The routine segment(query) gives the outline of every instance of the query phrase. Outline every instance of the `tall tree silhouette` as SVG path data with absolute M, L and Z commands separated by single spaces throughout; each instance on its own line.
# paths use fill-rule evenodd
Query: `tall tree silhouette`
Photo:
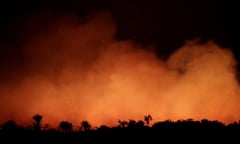
M 152 116 L 151 115 L 148 115 L 144 116 L 144 121 L 145 121 L 148 126 L 151 120 L 152 122 Z
M 34 129 L 39 130 L 41 130 L 41 123 L 43 116 L 39 114 L 37 114 L 32 117 L 33 118 L 35 122 L 34 123 Z
M 71 132 L 72 131 L 72 127 L 74 127 L 71 125 L 73 124 L 67 121 L 61 121 L 59 125 L 59 128 L 64 132 Z

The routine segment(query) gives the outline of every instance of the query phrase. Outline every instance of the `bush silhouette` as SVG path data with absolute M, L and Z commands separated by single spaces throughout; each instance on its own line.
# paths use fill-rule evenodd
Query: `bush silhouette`
M 73 124 L 67 121 L 61 121 L 59 125 L 59 128 L 64 132 L 71 132 L 73 127 L 72 125 Z
M 81 130 L 86 131 L 91 129 L 91 124 L 87 121 L 82 121 L 81 124 Z

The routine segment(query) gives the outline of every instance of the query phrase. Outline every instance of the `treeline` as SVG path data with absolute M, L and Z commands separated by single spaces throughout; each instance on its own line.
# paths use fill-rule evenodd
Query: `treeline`
M 228 143 L 232 142 L 236 143 L 240 142 L 240 121 L 233 122 L 227 125 L 219 121 L 215 120 L 206 120 L 208 119 L 196 120 L 190 119 L 173 121 L 171 120 L 160 121 L 153 123 L 151 123 L 153 119 L 151 115 L 147 115 L 143 117 L 143 120 L 135 120 L 131 119 L 127 120 L 119 120 L 118 125 L 110 127 L 111 126 L 104 125 L 97 127 L 92 127 L 88 121 L 83 121 L 79 123 L 79 130 L 73 130 L 73 126 L 71 122 L 65 121 L 61 121 L 57 128 L 46 127 L 42 126 L 41 122 L 43 117 L 41 114 L 37 114 L 32 117 L 34 122 L 30 127 L 18 126 L 14 120 L 10 120 L 0 125 L 0 136 L 1 144 L 8 143 L 39 144 L 82 144 L 80 143 L 89 144 L 104 144 L 127 143 L 162 143 L 163 141 L 168 143 L 173 142 L 186 142 L 197 143 L 202 142 L 206 143 L 211 142 L 222 142 L 226 141 Z

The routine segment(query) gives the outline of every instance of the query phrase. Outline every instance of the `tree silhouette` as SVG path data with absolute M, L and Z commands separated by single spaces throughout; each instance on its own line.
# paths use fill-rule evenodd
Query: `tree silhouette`
M 145 121 L 148 126 L 151 120 L 152 122 L 152 116 L 150 115 L 146 115 L 148 116 L 144 116 L 144 121 Z
M 81 129 L 85 131 L 92 129 L 91 128 L 91 126 L 89 122 L 87 121 L 82 121 L 81 124 Z
M 34 123 L 34 129 L 39 130 L 41 130 L 41 123 L 43 116 L 39 114 L 37 114 L 32 117 L 33 118 L 35 122 Z
M 12 131 L 16 130 L 17 126 L 16 122 L 13 120 L 9 120 L 2 125 L 2 130 L 7 131 Z
M 71 132 L 72 130 L 72 123 L 71 123 L 67 121 L 61 121 L 59 125 L 59 128 L 64 132 Z
M 136 127 L 139 128 L 143 128 L 144 126 L 144 121 L 142 120 L 138 120 L 136 124 Z
M 131 119 L 129 119 L 128 126 L 128 128 L 132 128 L 136 127 L 137 122 L 135 120 Z
M 123 120 L 119 120 L 118 123 L 119 123 L 119 127 L 122 128 L 127 127 L 128 123 L 127 121 Z

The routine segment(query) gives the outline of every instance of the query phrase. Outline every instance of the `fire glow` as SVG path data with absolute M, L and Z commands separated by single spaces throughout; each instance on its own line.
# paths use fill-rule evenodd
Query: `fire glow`
M 116 28 L 112 19 L 107 13 L 103 13 L 92 16 L 83 22 L 79 22 L 77 17 L 61 17 L 45 21 L 47 28 L 35 34 L 26 34 L 28 39 L 22 43 L 24 58 L 25 69 L 20 71 L 24 71 L 24 75 L 19 74 L 20 81 L 8 83 L 0 82 L 0 123 L 12 119 L 22 123 L 28 123 L 34 114 L 39 113 L 43 116 L 43 121 L 52 125 L 56 125 L 63 120 L 67 120 L 78 126 L 82 120 L 88 120 L 92 125 L 111 124 L 115 124 L 120 119 L 124 120 L 133 119 L 143 119 L 144 115 L 151 114 L 155 121 L 169 119 L 173 120 L 190 118 L 197 119 L 207 118 L 208 119 L 216 119 L 227 123 L 240 119 L 239 104 L 240 100 L 239 91 L 239 85 L 236 78 L 236 72 L 235 68 L 236 62 L 233 55 L 229 49 L 223 48 L 211 41 L 204 43 L 199 43 L 196 41 L 187 41 L 183 46 L 169 56 L 168 60 L 163 60 L 155 55 L 152 50 L 152 46 L 144 47 L 130 40 L 126 41 L 118 41 L 115 37 Z M 33 19 L 28 24 L 34 26 Z M 41 22 L 42 18 L 36 22 Z

